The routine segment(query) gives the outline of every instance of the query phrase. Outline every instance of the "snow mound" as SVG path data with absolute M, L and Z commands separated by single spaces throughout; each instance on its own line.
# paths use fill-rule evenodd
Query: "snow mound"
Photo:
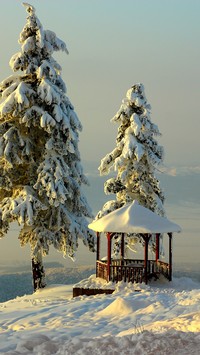
M 86 279 L 81 280 L 81 281 L 73 286 L 76 288 L 93 289 L 115 289 L 116 283 L 108 282 L 106 280 L 96 277 L 96 274 L 94 274 L 92 275 Z
M 117 297 L 111 304 L 104 309 L 100 311 L 97 313 L 97 317 L 121 317 L 129 315 L 133 312 L 133 309 L 129 301 L 126 300 L 120 297 Z

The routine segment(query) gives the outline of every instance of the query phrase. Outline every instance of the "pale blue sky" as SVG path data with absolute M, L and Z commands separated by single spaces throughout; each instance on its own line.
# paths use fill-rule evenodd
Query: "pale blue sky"
M 189 165 L 199 165 L 200 139 L 200 125 L 199 112 L 200 92 L 199 88 L 200 76 L 199 64 L 200 60 L 200 0 L 34 0 L 29 2 L 36 7 L 38 17 L 45 28 L 55 31 L 58 36 L 66 42 L 69 52 L 69 57 L 63 53 L 55 56 L 63 69 L 63 77 L 68 89 L 68 94 L 83 125 L 79 147 L 83 161 L 97 161 L 97 166 L 101 159 L 114 148 L 117 128 L 110 120 L 119 108 L 126 91 L 135 83 L 142 82 L 145 86 L 147 98 L 152 107 L 152 121 L 158 125 L 162 135 L 160 142 L 165 148 L 165 164 L 169 166 Z M 0 33 L 1 59 L 0 81 L 11 74 L 8 64 L 11 56 L 20 49 L 18 42 L 19 35 L 26 21 L 26 11 L 19 0 L 0 0 L 0 17 L 1 29 Z M 9 250 L 9 258 L 24 258 L 24 250 L 18 249 L 17 232 L 13 226 L 11 233 L 17 237 L 12 239 L 12 254 Z M 7 259 L 8 246 L 7 241 L 1 240 L 0 259 Z M 29 259 L 29 248 L 26 254 Z M 190 227 L 194 223 L 190 220 Z
M 63 76 L 68 88 L 68 95 L 74 105 L 83 126 L 83 131 L 80 136 L 80 148 L 82 159 L 99 162 L 102 157 L 114 148 L 117 128 L 110 120 L 119 108 L 126 91 L 136 82 L 142 82 L 145 86 L 147 98 L 152 107 L 152 121 L 158 125 L 162 135 L 160 142 L 165 147 L 165 164 L 170 165 L 199 165 L 200 140 L 199 139 L 200 125 L 198 105 L 200 98 L 199 84 L 200 78 L 199 64 L 200 60 L 200 1 L 194 0 L 99 0 L 34 0 L 30 3 L 36 7 L 37 14 L 44 27 L 52 30 L 68 44 L 69 56 L 62 53 L 56 56 L 63 69 Z M 1 30 L 0 34 L 1 54 L 1 69 L 0 80 L 5 78 L 10 72 L 8 66 L 9 58 L 20 48 L 17 42 L 21 30 L 25 23 L 26 13 L 19 0 L 1 0 Z

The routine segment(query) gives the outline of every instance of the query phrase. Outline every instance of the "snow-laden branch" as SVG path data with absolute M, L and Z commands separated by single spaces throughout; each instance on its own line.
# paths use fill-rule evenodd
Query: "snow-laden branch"
M 20 225 L 26 225 L 30 226 L 34 224 L 37 218 L 38 214 L 47 209 L 47 206 L 41 203 L 41 201 L 36 197 L 34 192 L 32 188 L 26 185 L 17 195 L 15 198 L 6 198 L 1 201 L 0 206 L 2 220 L 9 220 L 13 221 L 17 220 Z
M 13 92 L 1 103 L 0 108 L 0 116 L 1 118 L 10 113 L 12 113 L 17 107 L 17 111 L 20 112 L 24 110 L 29 107 L 30 103 L 31 99 L 32 100 L 35 93 L 29 86 L 29 85 L 23 82 L 22 82 L 17 85 L 17 86 Z

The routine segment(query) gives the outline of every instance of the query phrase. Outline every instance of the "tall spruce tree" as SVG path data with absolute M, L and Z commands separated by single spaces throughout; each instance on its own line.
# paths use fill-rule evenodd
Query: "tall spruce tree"
M 17 221 L 21 228 L 19 237 L 21 245 L 30 244 L 35 279 L 34 288 L 43 287 L 45 284 L 42 278 L 44 274 L 40 256 L 49 254 L 49 246 L 52 245 L 66 256 L 74 258 L 78 245 L 78 238 L 82 239 L 83 243 L 92 251 L 94 251 L 94 234 L 88 228 L 87 217 L 92 217 L 91 210 L 81 189 L 82 184 L 87 184 L 88 182 L 83 172 L 78 146 L 79 132 L 82 128 L 81 124 L 70 101 L 66 95 L 66 88 L 61 76 L 61 67 L 52 56 L 54 51 L 63 51 L 68 53 L 65 43 L 58 38 L 53 31 L 45 30 L 36 16 L 34 7 L 24 2 L 28 14 L 26 24 L 20 35 L 21 51 L 15 54 L 10 61 L 10 66 L 14 72 L 22 72 L 10 76 L 0 83 L 0 89 L 0 237 L 4 236 L 8 231 L 11 222 Z
M 116 199 L 107 202 L 97 216 L 99 218 L 108 213 L 123 206 L 127 203 L 137 200 L 143 206 L 162 216 L 164 215 L 164 209 L 163 204 L 164 200 L 164 196 L 157 178 L 155 174 L 157 166 L 162 162 L 163 156 L 163 149 L 157 142 L 156 137 L 160 135 L 157 125 L 153 124 L 150 117 L 150 113 L 151 107 L 148 103 L 144 91 L 144 86 L 141 84 L 136 84 L 127 91 L 125 99 L 123 99 L 121 107 L 111 121 L 119 123 L 118 133 L 116 141 L 116 148 L 102 159 L 99 169 L 101 175 L 106 175 L 114 171 L 115 176 L 106 181 L 104 185 L 104 190 L 106 194 L 114 194 Z

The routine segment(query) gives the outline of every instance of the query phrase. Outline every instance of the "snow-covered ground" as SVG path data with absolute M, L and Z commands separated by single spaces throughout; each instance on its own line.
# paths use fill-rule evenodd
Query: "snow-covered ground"
M 153 354 L 179 354 L 200 354 L 200 284 L 188 278 L 175 278 L 171 283 L 164 280 L 153 282 L 149 285 L 136 285 L 119 283 L 112 295 L 81 296 L 76 298 L 72 298 L 72 285 L 52 285 L 34 294 L 16 298 L 0 304 L 0 353 L 9 355 L 28 354 L 46 355 L 51 354 L 102 354 L 136 354 L 140 355 Z M 92 276 L 84 283 L 89 285 L 95 282 Z

